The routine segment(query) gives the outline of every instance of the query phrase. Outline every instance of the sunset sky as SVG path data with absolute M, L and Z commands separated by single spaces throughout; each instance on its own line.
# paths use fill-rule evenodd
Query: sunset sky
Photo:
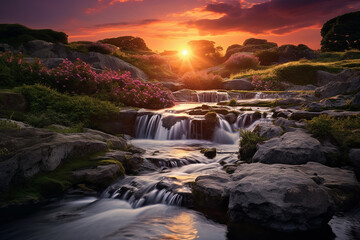
M 205 39 L 214 41 L 225 49 L 231 44 L 241 43 L 249 37 L 263 38 L 276 42 L 280 45 L 289 43 L 294 44 L 303 43 L 315 49 L 320 48 L 320 29 L 325 21 L 341 14 L 360 10 L 360 0 L 354 0 L 222 0 L 86 0 L 2 0 L 0 4 L 0 23 L 19 23 L 32 28 L 49 28 L 68 33 L 70 41 L 87 40 L 99 40 L 104 38 L 128 35 L 137 36 L 143 38 L 151 49 L 157 51 L 183 49 L 188 41 L 193 40 Z

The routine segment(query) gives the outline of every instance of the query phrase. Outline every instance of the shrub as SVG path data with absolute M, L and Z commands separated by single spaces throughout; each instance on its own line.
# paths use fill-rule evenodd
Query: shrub
M 110 54 L 114 51 L 107 45 L 99 42 L 93 42 L 88 45 L 88 51 L 91 52 L 98 52 L 104 54 Z
M 79 59 L 73 62 L 66 59 L 56 68 L 52 69 L 48 69 L 38 60 L 31 64 L 24 62 L 22 55 L 15 55 L 10 53 L 0 54 L 0 68 L 2 65 L 5 69 L 5 76 L 13 76 L 3 87 L 11 87 L 18 86 L 22 84 L 31 84 L 38 83 L 49 86 L 63 93 L 80 94 L 89 95 L 113 102 L 119 105 L 124 104 L 130 106 L 152 108 L 161 108 L 173 106 L 174 101 L 171 93 L 158 84 L 143 82 L 137 79 L 132 78 L 130 72 L 123 72 L 111 70 L 107 70 L 99 73 L 93 71 L 90 65 L 85 63 Z
M 144 61 L 150 64 L 159 65 L 168 64 L 167 59 L 164 57 L 156 54 L 153 54 L 149 55 L 133 55 L 133 57 Z
M 25 86 L 15 88 L 14 91 L 23 94 L 29 105 L 30 110 L 30 114 L 24 117 L 26 119 L 20 119 L 36 127 L 44 127 L 56 123 L 66 125 L 68 126 L 83 123 L 87 127 L 91 127 L 91 118 L 94 116 L 101 116 L 105 119 L 119 111 L 117 107 L 113 104 L 106 102 L 87 96 L 71 96 L 59 93 L 47 87 L 36 84 L 32 86 L 24 85 Z
M 317 70 L 321 70 L 321 65 L 320 67 L 314 66 L 311 64 L 305 64 L 299 63 L 301 64 L 292 64 L 294 65 L 288 64 L 274 69 L 274 74 L 278 77 L 280 81 L 286 81 L 294 84 L 301 85 L 312 84 L 316 84 L 317 78 Z
M 283 90 L 283 86 L 282 85 L 279 81 L 272 77 L 270 78 L 265 78 L 261 77 L 258 75 L 253 75 L 251 84 L 255 87 L 255 90 L 259 90 L 274 91 Z
M 237 103 L 236 99 L 231 99 L 228 104 L 230 106 L 236 106 L 237 104 Z
M 251 162 L 252 157 L 253 157 L 257 150 L 256 146 L 257 144 L 267 140 L 267 138 L 261 137 L 256 132 L 252 132 L 248 130 L 240 130 L 240 134 L 241 138 L 240 143 L 240 147 L 239 154 L 240 160 Z
M 259 59 L 256 57 L 252 55 L 244 54 L 240 53 L 236 53 L 236 54 L 231 55 L 229 59 L 223 64 L 225 64 L 225 68 L 231 71 L 234 71 L 243 70 L 256 68 L 259 64 Z
M 44 41 L 57 43 L 58 42 L 62 43 L 67 44 L 68 40 L 66 34 L 62 32 L 58 32 L 48 29 L 34 30 L 18 24 L 0 24 L 0 43 L 6 43 L 15 47 L 17 47 L 26 42 L 34 40 L 44 40 Z
M 280 56 L 279 52 L 275 50 L 260 50 L 262 51 L 258 51 L 254 54 L 259 60 L 261 65 L 266 65 L 264 66 L 270 65 L 278 61 Z
M 221 76 L 212 74 L 213 73 L 207 73 L 203 71 L 199 71 L 197 72 L 188 72 L 183 75 L 181 79 L 181 80 L 186 87 L 187 88 L 197 90 L 201 90 L 218 89 L 223 87 L 223 79 Z

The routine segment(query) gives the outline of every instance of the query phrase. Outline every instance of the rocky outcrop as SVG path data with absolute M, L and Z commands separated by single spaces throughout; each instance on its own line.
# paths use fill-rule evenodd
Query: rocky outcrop
M 4 192 L 8 189 L 10 184 L 20 182 L 28 178 L 33 176 L 42 171 L 52 171 L 57 168 L 62 161 L 74 157 L 80 157 L 107 150 L 108 147 L 115 148 L 123 148 L 127 146 L 126 140 L 122 138 L 117 137 L 93 130 L 87 129 L 82 133 L 63 134 L 52 132 L 48 130 L 28 127 L 17 129 L 9 129 L 0 131 L 0 146 L 7 149 L 10 153 L 7 158 L 0 162 L 0 192 Z
M 175 99 L 175 101 L 182 102 L 197 102 L 197 96 L 195 91 L 187 89 L 183 89 L 175 92 L 173 92 L 173 95 Z
M 280 55 L 279 60 L 280 63 L 283 63 L 291 61 L 297 61 L 303 58 L 311 60 L 312 59 L 317 58 L 318 54 L 314 51 L 305 45 L 301 44 L 297 46 L 289 44 L 290 45 L 283 45 L 278 48 L 278 51 Z
M 317 85 L 319 86 L 323 86 L 331 82 L 343 82 L 347 81 L 350 76 L 351 78 L 352 72 L 350 69 L 346 69 L 341 72 L 337 74 L 335 74 L 320 70 L 317 71 Z
M 249 80 L 242 78 L 244 79 L 235 79 L 229 80 L 225 82 L 224 83 L 224 89 L 229 90 L 254 90 L 254 87 Z
M 72 174 L 72 178 L 74 182 L 85 183 L 89 184 L 92 186 L 94 186 L 99 189 L 104 189 L 121 176 L 124 175 L 124 170 L 120 165 L 116 164 L 110 164 L 106 165 L 100 165 L 94 168 L 90 169 L 86 169 L 74 171 Z
M 321 145 L 319 141 L 311 137 L 311 135 L 299 130 L 292 132 L 288 132 L 281 136 L 282 137 L 273 138 L 257 146 L 258 150 L 253 157 L 253 162 L 259 162 L 269 164 L 273 164 L 278 163 L 295 165 L 296 164 L 303 164 L 312 161 L 316 162 L 325 163 L 326 159 L 320 150 Z
M 208 175 L 198 177 L 193 186 L 193 192 L 194 202 L 198 202 L 201 208 L 213 209 L 227 211 L 231 222 L 248 222 L 279 231 L 304 231 L 319 228 L 326 224 L 337 210 L 351 208 L 357 203 L 360 190 L 360 186 L 353 172 L 346 170 L 327 167 L 319 163 L 310 162 L 304 165 L 290 165 L 276 164 L 270 165 L 258 163 L 240 165 L 232 175 L 225 174 L 221 169 Z
M 22 45 L 19 49 L 23 53 L 32 57 L 40 58 L 44 64 L 50 67 L 55 67 L 62 62 L 62 59 L 69 59 L 73 61 L 79 58 L 83 61 L 89 64 L 93 67 L 97 69 L 106 69 L 106 68 L 114 70 L 128 71 L 131 73 L 132 77 L 140 79 L 144 81 L 148 79 L 147 75 L 143 71 L 136 67 L 116 57 L 96 52 L 90 52 L 89 54 L 77 52 L 73 52 L 67 49 L 65 45 L 60 43 L 54 43 L 46 42 L 42 40 L 34 40 L 26 43 Z
M 356 108 L 360 108 L 360 92 L 356 94 L 353 99 L 351 103 L 351 106 Z

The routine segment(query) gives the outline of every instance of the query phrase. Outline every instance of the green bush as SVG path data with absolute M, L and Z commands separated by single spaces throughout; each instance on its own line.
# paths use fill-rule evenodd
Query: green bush
M 208 73 L 201 71 L 199 72 L 188 72 L 183 75 L 181 79 L 181 80 L 186 87 L 187 88 L 197 90 L 201 90 L 218 89 L 223 87 L 223 79 L 221 76 Z
M 267 140 L 267 138 L 261 137 L 256 132 L 252 132 L 248 130 L 240 130 L 240 134 L 241 138 L 240 143 L 240 147 L 239 154 L 240 160 L 251 162 L 252 157 L 253 157 L 257 150 L 256 145 L 263 142 Z
M 236 99 L 231 99 L 228 104 L 230 106 L 236 106 L 237 104 L 237 103 Z
M 279 52 L 277 50 L 273 50 L 272 49 L 268 50 L 264 50 L 258 51 L 253 55 L 259 58 L 260 64 L 265 66 L 273 64 L 273 63 L 278 61 L 280 56 Z
M 348 157 L 348 152 L 350 148 L 360 148 L 360 116 L 355 116 L 344 118 L 337 118 L 324 115 L 320 115 L 307 122 L 307 128 L 317 139 L 324 140 L 328 139 L 336 145 L 340 147 L 341 154 L 341 158 L 337 161 L 336 165 L 345 165 Z
M 100 116 L 104 119 L 108 118 L 110 115 L 119 111 L 117 107 L 109 102 L 101 101 L 97 99 L 86 96 L 71 96 L 59 93 L 47 87 L 36 84 L 31 86 L 24 85 L 24 86 L 15 88 L 14 91 L 22 94 L 25 98 L 29 105 L 30 111 L 25 120 L 32 125 L 42 127 L 55 123 L 69 126 L 84 122 L 85 127 L 91 127 L 91 118 L 95 116 Z
M 45 29 L 37 30 L 31 29 L 19 24 L 0 24 L 0 43 L 6 43 L 15 47 L 17 47 L 26 42 L 34 40 L 43 40 L 49 42 L 58 43 L 58 42 L 66 44 L 68 43 L 67 35 L 62 32 L 57 32 L 49 29 Z

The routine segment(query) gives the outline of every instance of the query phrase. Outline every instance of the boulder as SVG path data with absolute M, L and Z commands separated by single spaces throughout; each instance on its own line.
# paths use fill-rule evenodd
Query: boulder
M 63 58 L 43 58 L 40 62 L 49 68 L 55 68 L 59 66 L 65 59 Z
M 93 67 L 97 69 L 103 69 L 101 70 L 108 69 L 115 70 L 128 71 L 130 72 L 132 77 L 135 78 L 145 81 L 149 78 L 148 77 L 143 71 L 129 63 L 126 62 L 116 57 L 96 52 L 91 52 L 88 54 L 76 52 L 72 52 L 70 57 L 68 58 L 74 61 L 75 60 L 79 58 L 80 59 L 85 62 L 89 64 Z
M 342 108 L 347 107 L 352 97 L 353 96 L 345 95 L 337 95 L 337 96 L 330 98 L 322 100 L 321 103 L 322 103 L 324 108 L 329 108 L 327 109 L 334 108 Z
M 186 116 L 169 115 L 168 116 L 164 116 L 162 119 L 162 126 L 166 128 L 167 129 L 169 129 L 177 123 L 183 121 L 181 120 L 185 120 L 189 118 Z
M 216 148 L 206 149 L 207 148 L 201 150 L 201 154 L 202 152 L 204 155 L 204 156 L 210 159 L 216 158 L 215 157 L 217 153 L 217 152 Z
M 79 183 L 87 183 L 101 189 L 105 188 L 108 186 L 118 178 L 124 175 L 124 169 L 119 166 L 121 165 L 115 164 L 110 164 L 108 165 L 102 165 L 95 167 L 97 168 L 79 170 L 72 172 L 72 177 L 74 182 Z
M 317 85 L 319 86 L 323 86 L 331 82 L 343 82 L 347 81 L 352 74 L 352 72 L 350 69 L 346 69 L 341 72 L 337 74 L 335 74 L 320 70 L 317 71 Z
M 298 46 L 292 45 L 288 44 L 290 45 L 283 45 L 278 48 L 278 51 L 280 55 L 279 60 L 280 64 L 281 63 L 292 61 L 296 61 L 299 60 L 303 58 L 311 60 L 315 58 L 319 55 L 314 51 L 312 50 L 308 47 L 306 45 L 300 44 Z
M 13 47 L 8 44 L 4 43 L 0 43 L 0 51 L 5 52 L 11 51 L 12 52 L 14 50 Z
M 0 145 L 8 149 L 9 153 L 8 158 L 0 162 L 0 192 L 7 191 L 10 184 L 23 181 L 27 178 L 31 177 L 42 171 L 52 171 L 57 168 L 62 161 L 74 157 L 81 157 L 107 150 L 110 147 L 123 147 L 126 143 L 123 139 L 103 133 L 98 131 L 85 129 L 85 133 L 80 133 L 62 134 L 43 129 L 28 127 L 19 129 L 5 130 L 0 131 Z
M 282 132 L 283 134 L 283 130 L 281 127 L 272 125 L 271 123 L 260 123 L 255 127 L 254 131 L 257 132 L 260 137 L 263 137 L 271 139 L 272 138 L 281 136 Z
M 218 169 L 209 175 L 199 176 L 193 185 L 193 198 L 197 208 L 213 210 L 227 211 L 231 222 L 248 222 L 278 231 L 288 232 L 293 231 L 305 231 L 320 228 L 327 224 L 335 212 L 354 207 L 357 203 L 360 191 L 360 186 L 352 171 L 335 168 L 331 168 L 315 162 L 309 162 L 304 165 L 291 165 L 277 164 L 269 165 L 260 163 L 244 164 L 239 165 L 233 174 L 229 175 Z
M 273 164 L 278 163 L 295 165 L 296 164 L 304 164 L 310 161 L 325 163 L 326 159 L 323 153 L 321 152 L 320 147 L 321 146 L 320 142 L 309 134 L 299 130 L 292 132 L 288 132 L 281 136 L 282 137 L 273 138 L 257 146 L 258 149 L 253 157 L 253 162 L 259 162 L 269 164 Z
M 352 165 L 354 165 L 359 171 L 360 169 L 360 149 L 358 148 L 350 149 L 349 154 L 349 159 Z
M 358 73 L 355 73 L 353 77 L 349 79 L 350 85 L 347 90 L 348 93 L 354 93 L 360 91 L 360 72 L 356 72 Z
M 229 80 L 225 82 L 224 83 L 224 89 L 229 90 L 253 90 L 255 89 L 253 85 L 252 85 L 250 81 L 244 78 L 240 79 L 237 79 Z
M 350 83 L 348 82 L 337 82 L 333 81 L 335 82 L 331 82 L 321 87 L 315 89 L 315 96 L 321 98 L 327 98 L 331 97 L 347 92 L 347 90 L 350 86 Z
M 231 112 L 232 113 L 229 113 L 224 116 L 225 120 L 229 122 L 229 124 L 234 124 L 236 122 L 237 118 L 236 114 L 235 114 Z
M 34 40 L 25 43 L 21 46 L 20 46 L 19 50 L 25 54 L 30 56 L 42 59 L 51 58 L 68 58 L 68 53 L 66 48 L 64 44 L 60 43 L 52 43 L 41 40 Z
M 192 187 L 192 192 L 194 205 L 200 208 L 203 208 L 215 210 L 226 211 L 228 204 L 228 199 L 229 197 L 224 186 L 229 183 L 230 179 L 229 175 L 222 171 L 219 171 L 215 174 L 197 177 Z

